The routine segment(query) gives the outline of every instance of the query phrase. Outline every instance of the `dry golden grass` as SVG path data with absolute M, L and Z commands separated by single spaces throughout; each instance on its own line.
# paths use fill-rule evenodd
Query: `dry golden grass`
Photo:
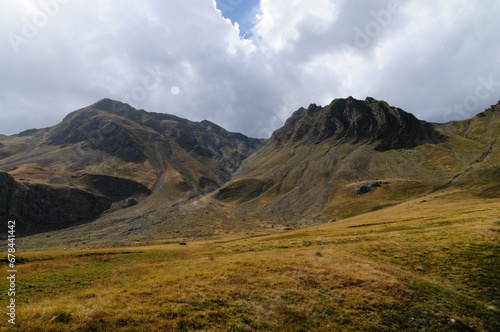
M 401 331 L 496 331 L 500 326 L 499 257 L 500 199 L 478 199 L 467 193 L 458 191 L 437 194 L 367 214 L 307 229 L 269 236 L 232 240 L 189 242 L 187 246 L 159 245 L 93 250 L 78 250 L 28 251 L 19 254 L 26 261 L 19 265 L 17 327 L 21 331 L 358 331 Z M 6 294 L 0 294 L 0 300 L 5 304 Z M 5 271 L 1 271 L 0 278 L 5 278 Z

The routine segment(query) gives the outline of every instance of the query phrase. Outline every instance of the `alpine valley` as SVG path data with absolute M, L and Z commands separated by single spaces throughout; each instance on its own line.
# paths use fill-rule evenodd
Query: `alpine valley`
M 25 304 L 18 310 L 22 330 L 126 331 L 149 325 L 149 330 L 266 331 L 410 330 L 435 331 L 498 331 L 500 327 L 500 140 L 500 102 L 468 120 L 430 124 L 382 100 L 349 98 L 333 100 L 329 105 L 300 108 L 268 139 L 258 139 L 228 131 L 209 121 L 195 122 L 169 114 L 148 112 L 108 98 L 71 113 L 55 127 L 28 130 L 13 136 L 0 135 L 0 211 L 2 236 L 5 241 L 8 220 L 15 220 L 22 270 L 18 300 Z

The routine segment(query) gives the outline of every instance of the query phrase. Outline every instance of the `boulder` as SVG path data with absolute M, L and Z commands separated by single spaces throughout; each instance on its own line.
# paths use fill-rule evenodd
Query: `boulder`
M 369 193 L 375 189 L 376 188 L 382 186 L 380 185 L 390 184 L 390 182 L 375 181 L 375 182 L 366 183 L 361 185 L 356 186 L 350 193 L 355 196 L 363 196 Z

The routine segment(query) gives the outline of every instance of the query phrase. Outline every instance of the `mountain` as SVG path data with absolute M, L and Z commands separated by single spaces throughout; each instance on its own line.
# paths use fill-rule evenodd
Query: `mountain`
M 123 241 L 161 241 L 165 239 L 216 238 L 233 234 L 265 234 L 337 220 L 393 206 L 420 197 L 422 204 L 433 195 L 463 191 L 484 199 L 500 197 L 500 102 L 471 119 L 440 124 L 422 121 L 401 109 L 372 98 L 357 100 L 350 97 L 336 100 L 324 107 L 313 105 L 298 110 L 267 140 L 260 140 L 229 132 L 208 121 L 194 122 L 171 115 L 146 112 L 108 98 L 70 114 L 59 124 L 50 128 L 26 131 L 16 136 L 0 136 L 0 173 L 2 206 L 8 206 L 0 211 L 2 223 L 12 216 L 18 218 L 21 235 L 81 225 L 57 232 L 57 241 L 78 245 L 90 237 L 94 243 L 106 242 L 117 245 Z M 82 201 L 77 210 L 67 210 Z
M 0 217 L 17 219 L 16 231 L 31 235 L 18 239 L 15 265 L 23 273 L 16 297 L 18 326 L 6 330 L 41 331 L 94 331 L 167 330 L 268 331 L 500 331 L 500 248 L 498 244 L 500 221 L 500 102 L 469 120 L 438 124 L 421 121 L 405 111 L 378 100 L 335 99 L 330 105 L 300 108 L 265 142 L 230 133 L 208 122 L 193 122 L 169 115 L 148 113 L 108 99 L 68 115 L 58 126 L 0 138 Z M 0 301 L 6 303 L 12 294 L 2 291 Z
M 500 138 L 500 104 L 495 105 L 471 120 L 437 124 L 420 121 L 411 114 L 372 98 L 357 100 L 350 97 L 346 99 L 337 99 L 325 107 L 313 105 L 297 110 L 286 122 L 284 126 L 273 133 L 272 137 L 244 162 L 231 181 L 215 193 L 215 199 L 231 205 L 242 214 L 248 214 L 258 218 L 270 218 L 286 223 L 302 225 L 348 217 L 394 205 L 416 197 L 451 187 L 472 189 L 479 195 L 499 197 L 500 171 L 498 136 Z
M 273 146 L 281 146 L 297 144 L 318 144 L 332 138 L 336 145 L 346 142 L 361 143 L 372 145 L 375 151 L 383 151 L 391 149 L 408 148 L 414 147 L 425 140 L 430 138 L 434 133 L 431 127 L 420 121 L 412 115 L 398 108 L 390 107 L 387 103 L 368 98 L 363 102 L 350 97 L 346 99 L 336 99 L 325 108 L 312 104 L 306 109 L 302 108 L 295 112 L 286 122 L 284 126 L 272 134 L 272 142 Z
M 111 211 L 136 205 L 148 197 L 149 210 L 159 205 L 168 206 L 204 195 L 218 188 L 229 180 L 244 159 L 260 144 L 261 140 L 230 132 L 209 121 L 195 122 L 168 114 L 150 113 L 110 99 L 104 99 L 94 104 L 71 113 L 59 124 L 53 127 L 37 130 L 29 130 L 13 136 L 1 136 L 0 141 L 0 169 L 11 174 L 1 173 L 2 182 L 10 191 L 2 194 L 2 198 L 8 200 L 7 208 L 1 211 L 2 223 L 12 216 L 18 219 L 18 234 L 29 234 L 43 230 L 53 230 L 95 219 L 104 211 Z M 65 211 L 64 205 L 73 205 L 78 202 L 77 195 L 87 195 L 90 201 L 100 201 L 98 207 L 82 205 L 82 211 L 75 210 L 71 213 L 57 213 L 52 210 Z M 30 201 L 22 200 L 23 195 L 31 197 Z M 29 205 L 39 206 L 35 212 Z

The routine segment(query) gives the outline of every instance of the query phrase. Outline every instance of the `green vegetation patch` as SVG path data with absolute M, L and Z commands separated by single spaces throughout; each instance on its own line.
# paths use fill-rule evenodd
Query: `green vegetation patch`
M 217 193 L 215 197 L 217 199 L 226 202 L 233 202 L 242 203 L 248 201 L 257 197 L 268 190 L 274 185 L 274 181 L 266 179 L 242 179 L 233 182 L 226 186 L 220 189 Z

